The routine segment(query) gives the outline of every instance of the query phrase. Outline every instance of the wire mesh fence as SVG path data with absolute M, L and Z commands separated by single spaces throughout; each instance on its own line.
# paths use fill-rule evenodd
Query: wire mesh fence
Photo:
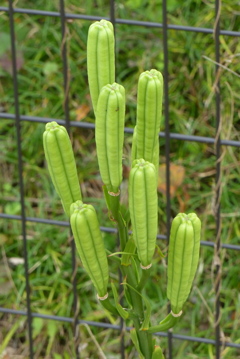
M 75 19 L 87 21 L 97 21 L 102 17 L 67 13 L 65 11 L 64 0 L 59 0 L 59 12 L 18 8 L 14 7 L 13 0 L 8 0 L 8 6 L 0 6 L 0 11 L 9 14 L 9 29 L 11 37 L 11 51 L 15 114 L 4 112 L 0 113 L 0 119 L 5 120 L 11 120 L 15 124 L 18 155 L 18 173 L 20 193 L 21 215 L 12 215 L 0 212 L 0 219 L 5 220 L 20 221 L 22 225 L 22 231 L 26 288 L 26 311 L 0 307 L 0 312 L 16 315 L 27 316 L 28 327 L 29 357 L 34 359 L 34 346 L 32 326 L 32 321 L 35 317 L 51 320 L 73 323 L 73 330 L 75 341 L 75 348 L 76 358 L 80 358 L 78 330 L 78 325 L 82 323 L 103 328 L 110 328 L 119 332 L 124 327 L 122 322 L 118 325 L 82 320 L 78 314 L 78 298 L 76 272 L 75 249 L 74 242 L 71 241 L 72 264 L 73 306 L 73 317 L 65 317 L 36 313 L 31 310 L 31 284 L 28 263 L 29 259 L 26 229 L 26 222 L 47 224 L 68 227 L 70 223 L 47 219 L 34 218 L 26 216 L 25 207 L 22 152 L 21 139 L 21 123 L 25 121 L 39 123 L 46 123 L 53 120 L 65 126 L 68 131 L 72 128 L 77 127 L 95 130 L 95 126 L 91 123 L 70 121 L 68 92 L 69 88 L 68 69 L 68 57 L 66 45 L 66 21 Z M 109 19 L 114 25 L 119 24 L 130 27 L 135 26 L 161 29 L 163 35 L 164 69 L 164 106 L 165 132 L 161 132 L 159 136 L 165 139 L 166 179 L 166 204 L 167 226 L 166 235 L 159 235 L 159 239 L 168 240 L 170 228 L 171 212 L 170 181 L 170 156 L 171 140 L 188 141 L 210 144 L 215 146 L 216 166 L 214 214 L 215 213 L 216 232 L 214 241 L 202 241 L 200 245 L 214 247 L 214 258 L 219 259 L 221 250 L 223 249 L 240 251 L 240 245 L 228 243 L 221 243 L 221 208 L 220 204 L 221 194 L 220 184 L 221 178 L 221 146 L 240 147 L 240 142 L 221 138 L 221 100 L 219 72 L 221 60 L 220 55 L 220 36 L 240 37 L 240 32 L 220 29 L 220 0 L 215 0 L 215 28 L 203 28 L 169 24 L 168 15 L 167 0 L 163 0 L 162 9 L 162 23 L 115 18 L 115 5 L 113 0 L 109 4 Z M 216 128 L 215 137 L 208 137 L 180 134 L 170 132 L 169 119 L 169 101 L 168 44 L 169 30 L 204 33 L 213 35 L 215 46 L 215 72 L 217 80 L 215 84 L 215 120 Z M 17 13 L 32 15 L 39 15 L 45 17 L 53 17 L 60 18 L 61 26 L 62 45 L 61 50 L 63 67 L 64 91 L 64 106 L 65 120 L 24 115 L 20 115 L 19 100 L 19 91 L 18 82 L 16 36 L 14 22 L 14 17 Z M 240 344 L 228 342 L 222 342 L 220 325 L 221 311 L 220 299 L 221 271 L 220 259 L 216 260 L 214 288 L 215 294 L 215 340 L 170 333 L 158 333 L 157 335 L 168 338 L 168 357 L 173 358 L 173 351 L 172 344 L 174 339 L 211 344 L 215 346 L 216 359 L 221 358 L 221 346 L 227 347 L 240 348 Z M 124 335 L 120 345 L 121 358 L 125 358 L 124 349 Z M 115 228 L 101 227 L 102 232 L 116 233 Z M 133 133 L 133 128 L 125 128 L 125 133 Z

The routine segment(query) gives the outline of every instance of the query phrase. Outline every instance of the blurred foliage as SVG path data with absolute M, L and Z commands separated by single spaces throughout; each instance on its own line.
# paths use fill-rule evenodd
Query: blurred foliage
M 216 132 L 216 110 L 214 89 L 216 82 L 214 33 L 193 32 L 170 29 L 168 33 L 169 111 L 170 131 L 181 134 L 214 137 Z M 17 55 L 19 106 L 21 115 L 43 117 L 51 119 L 64 119 L 64 101 L 61 22 L 58 17 L 14 13 Z M 32 310 L 38 313 L 71 317 L 73 304 L 70 235 L 69 229 L 65 227 L 27 222 L 28 254 Z M 171 215 L 175 216 L 179 211 L 196 211 L 203 222 L 202 241 L 214 241 L 216 234 L 214 211 L 216 160 L 214 144 L 198 143 L 171 139 L 170 152 L 172 181 L 174 188 L 171 199 Z M 137 80 L 142 71 L 153 68 L 163 71 L 163 28 L 120 24 L 116 26 L 116 47 L 117 81 L 126 87 L 127 101 L 126 126 L 134 127 L 136 119 Z M 42 143 L 43 124 L 21 121 L 21 142 L 26 216 L 30 217 L 47 218 L 66 221 L 59 199 L 51 183 L 44 158 Z M 174 329 L 175 333 L 214 339 L 214 308 L 215 304 L 214 283 L 214 248 L 209 246 L 202 246 L 200 263 L 191 296 L 185 307 L 183 318 Z M 0 225 L 0 306 L 25 310 L 26 306 L 25 277 L 23 257 L 22 229 L 19 220 L 1 220 Z M 66 39 L 68 59 L 69 106 L 71 120 L 94 122 L 87 80 L 86 55 L 87 33 L 90 22 L 86 20 L 68 19 L 66 23 Z M 221 35 L 220 42 L 221 138 L 240 141 L 240 124 L 239 67 L 240 45 L 238 37 Z M 93 130 L 72 127 L 71 134 L 83 195 L 86 201 L 96 206 L 101 226 L 111 226 L 102 194 Z M 230 146 L 222 146 L 221 167 L 221 199 L 222 243 L 240 244 L 239 205 L 239 148 Z M 15 123 L 8 119 L 0 119 L 0 211 L 12 215 L 21 215 L 18 169 L 18 154 Z M 223 340 L 239 343 L 240 300 L 239 271 L 240 259 L 237 251 L 222 249 L 221 326 Z M 59 323 L 34 317 L 33 332 L 36 358 L 74 358 L 74 349 L 72 327 L 70 323 Z M 172 25 L 190 26 L 215 29 L 215 1 L 188 0 L 181 3 L 175 0 L 168 0 L 168 23 Z M 15 114 L 8 13 L 0 12 L 0 112 Z M 119 358 L 119 332 L 81 325 L 80 329 L 82 357 L 100 358 L 98 344 L 109 358 Z M 129 0 L 115 2 L 115 18 L 162 23 L 162 0 Z M 119 323 L 100 308 L 89 279 L 78 260 L 77 280 L 80 317 L 89 320 Z M 147 289 L 153 308 L 152 323 L 158 323 L 167 311 L 166 284 L 166 259 L 161 259 L 156 253 L 152 276 Z M 3 350 L 10 351 L 19 348 L 15 354 L 23 355 L 27 349 L 26 323 L 6 314 L 0 313 L 0 341 L 5 338 L 11 327 L 14 328 Z M 202 343 L 174 340 L 174 358 L 214 358 L 214 346 Z M 109 17 L 109 1 L 101 0 L 89 1 L 79 4 L 78 0 L 65 0 L 66 13 Z M 239 0 L 228 0 L 221 3 L 220 26 L 222 30 L 240 31 Z M 14 5 L 19 8 L 59 11 L 59 1 L 27 0 L 17 0 Z M 127 206 L 127 186 L 132 135 L 126 134 L 124 150 L 124 179 L 122 187 L 122 201 Z M 159 194 L 159 233 L 166 234 L 166 198 L 163 178 Z M 111 251 L 115 251 L 116 235 L 104 233 L 105 246 Z M 222 352 L 222 358 L 240 358 L 240 351 L 233 348 L 224 348 Z M 160 137 L 160 169 L 164 172 L 165 156 L 165 139 Z M 135 353 L 126 334 L 126 358 L 134 358 Z M 114 281 L 119 281 L 113 262 L 111 276 Z M 166 243 L 159 239 L 158 244 L 166 255 Z M 158 339 L 163 347 L 167 348 L 167 340 L 163 338 Z M 179 182 L 178 168 L 183 171 Z M 165 127 L 163 117 L 162 132 Z

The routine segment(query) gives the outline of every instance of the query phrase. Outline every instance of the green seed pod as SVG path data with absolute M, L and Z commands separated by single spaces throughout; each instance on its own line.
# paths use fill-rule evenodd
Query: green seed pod
M 168 261 L 168 275 L 167 296 L 171 303 L 172 311 L 175 315 L 181 312 L 183 306 L 189 295 L 194 277 L 197 269 L 199 257 L 200 241 L 201 222 L 195 213 L 186 214 L 180 213 L 173 220 L 171 228 Z
M 71 203 L 81 199 L 81 194 L 75 162 L 72 148 L 70 140 L 67 132 L 65 127 L 59 125 L 54 121 L 46 124 L 45 131 L 43 135 L 43 140 L 44 150 L 50 174 L 54 185 L 56 190 L 62 201 L 63 206 L 65 211 L 68 216 L 70 216 L 70 207 Z
M 158 138 L 159 133 L 162 114 L 163 79 L 161 74 L 159 71 L 152 69 L 152 70 L 143 72 L 139 78 L 138 86 L 137 107 L 137 158 L 143 158 L 147 161 L 153 163 L 153 158 L 154 152 Z
M 115 63 L 114 40 L 114 31 L 112 23 L 106 20 L 102 20 L 94 23 L 90 26 L 88 34 L 87 49 L 87 58 L 88 78 L 93 107 L 95 113 L 96 113 L 97 103 L 100 92 L 103 86 L 113 83 L 115 80 Z
M 130 172 L 129 183 L 129 207 L 134 239 L 136 244 L 139 259 L 143 268 L 150 266 L 155 249 L 157 232 L 158 218 L 157 188 L 156 183 L 156 173 L 155 166 L 151 163 L 148 162 L 143 159 L 134 161 L 133 166 Z
M 77 201 L 71 205 L 70 210 L 71 214 L 70 219 L 71 226 L 75 241 L 78 252 L 84 267 L 91 279 L 96 289 L 98 294 L 101 298 L 106 296 L 109 276 L 107 258 L 103 240 L 100 230 L 99 224 L 95 210 L 93 206 L 85 204 L 81 201 Z
M 155 346 L 154 349 L 152 356 L 152 359 L 163 359 L 165 358 L 162 352 L 162 348 L 161 350 L 160 346 Z
M 116 83 L 113 83 L 103 87 L 100 93 L 96 113 L 96 130 L 95 134 L 96 138 L 97 153 L 100 171 L 103 182 L 107 187 L 109 192 L 118 192 L 122 179 L 122 159 L 124 135 L 125 109 L 125 91 L 124 87 Z

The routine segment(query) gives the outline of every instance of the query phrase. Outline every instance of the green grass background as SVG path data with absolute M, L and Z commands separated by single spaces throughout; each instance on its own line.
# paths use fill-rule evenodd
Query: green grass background
M 170 130 L 176 133 L 214 137 L 216 130 L 214 85 L 216 80 L 215 71 L 214 35 L 168 30 L 169 58 L 169 100 Z M 61 24 L 59 18 L 20 14 L 14 14 L 18 63 L 19 106 L 21 115 L 64 119 L 63 68 L 61 54 Z M 69 228 L 27 222 L 28 253 L 32 311 L 38 313 L 71 316 L 73 302 L 70 239 Z M 174 194 L 171 199 L 171 213 L 173 217 L 181 210 L 197 213 L 203 222 L 202 240 L 215 241 L 214 199 L 215 193 L 215 170 L 216 162 L 214 145 L 175 140 L 171 140 L 171 163 L 185 169 L 182 185 L 176 185 Z M 153 68 L 163 71 L 163 34 L 161 29 L 116 24 L 116 37 L 117 82 L 125 86 L 127 97 L 126 126 L 134 127 L 136 118 L 136 87 L 140 72 Z M 43 124 L 27 122 L 21 122 L 22 150 L 26 216 L 66 220 L 58 197 L 51 183 L 44 158 L 42 142 Z M 214 248 L 203 246 L 201 250 L 200 262 L 190 297 L 184 308 L 183 317 L 174 329 L 174 333 L 214 339 L 214 306 L 215 302 L 214 285 Z M 0 220 L 0 306 L 21 310 L 26 310 L 26 297 L 21 222 L 12 220 Z M 240 48 L 239 37 L 220 36 L 221 60 L 220 80 L 221 86 L 221 135 L 223 139 L 240 140 L 240 121 L 239 68 Z M 86 57 L 87 30 L 91 22 L 79 20 L 67 21 L 67 43 L 69 74 L 69 104 L 71 120 L 75 122 L 83 104 L 89 110 L 82 120 L 94 123 L 87 80 Z M 92 130 L 72 128 L 71 135 L 83 195 L 86 201 L 93 204 L 97 210 L 101 226 L 111 226 L 103 198 L 95 148 L 94 134 Z M 221 239 L 223 243 L 240 244 L 239 180 L 240 160 L 238 148 L 222 146 L 221 169 L 221 214 L 222 226 Z M 222 249 L 221 322 L 222 340 L 240 343 L 240 290 L 239 279 L 240 257 L 237 251 Z M 18 161 L 15 126 L 12 120 L 0 119 L 0 212 L 20 215 Z M 67 359 L 75 357 L 71 324 L 33 318 L 34 347 L 37 358 Z M 181 3 L 176 0 L 168 0 L 168 20 L 170 24 L 214 28 L 215 17 L 214 0 L 188 0 Z M 9 17 L 7 13 L 1 12 L 0 20 L 0 112 L 15 113 L 11 64 Z M 101 358 L 100 345 L 107 359 L 119 358 L 119 332 L 80 325 L 80 347 L 83 358 Z M 13 358 L 28 358 L 28 344 L 25 318 L 0 313 L 0 355 L 10 351 Z M 77 285 L 79 297 L 79 317 L 83 319 L 119 323 L 101 308 L 89 279 L 79 263 L 77 274 Z M 146 289 L 153 307 L 152 322 L 157 324 L 167 313 L 166 283 L 166 261 L 155 254 L 152 278 Z M 158 0 L 129 0 L 123 2 L 115 1 L 116 18 L 162 22 L 162 2 Z M 214 358 L 215 346 L 173 339 L 174 358 Z M 89 1 L 65 0 L 66 12 L 109 17 L 109 2 L 104 0 Z M 221 29 L 239 31 L 240 26 L 239 5 L 238 0 L 227 0 L 221 3 Z M 17 0 L 15 7 L 59 12 L 59 1 L 27 0 Z M 123 202 L 127 204 L 127 175 L 130 163 L 131 135 L 126 135 L 124 146 L 124 161 Z M 159 233 L 166 234 L 166 200 L 164 192 L 159 192 Z M 222 348 L 222 358 L 240 358 L 240 351 L 233 348 Z M 116 239 L 114 235 L 103 233 L 104 241 L 109 250 L 116 249 Z M 136 358 L 136 354 L 126 333 L 126 358 Z M 165 163 L 165 139 L 160 139 L 160 165 Z M 160 239 L 157 243 L 166 254 L 166 242 Z M 167 348 L 167 339 L 158 339 L 163 348 Z M 117 282 L 117 277 L 112 263 L 112 277 Z M 7 6 L 7 2 L 1 1 L 0 5 Z M 176 174 L 173 170 L 172 176 L 175 181 Z M 161 127 L 164 132 L 164 119 Z

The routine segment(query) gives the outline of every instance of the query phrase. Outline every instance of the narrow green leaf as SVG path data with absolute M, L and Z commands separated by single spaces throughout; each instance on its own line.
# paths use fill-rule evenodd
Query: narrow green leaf
M 107 249 L 106 250 L 107 256 L 116 263 L 120 264 L 121 260 L 120 257 L 116 256 L 115 253 L 113 253 Z
M 2 354 L 4 350 L 7 346 L 10 341 L 14 335 L 15 333 L 25 320 L 25 318 L 20 318 L 19 320 L 15 322 L 9 331 L 6 335 L 3 341 L 0 346 L 0 354 Z
M 144 357 L 140 349 L 140 348 L 137 335 L 135 328 L 134 328 L 130 330 L 130 336 L 133 343 L 136 349 L 139 354 L 140 359 L 144 359 Z
M 126 245 L 124 250 L 121 262 L 121 265 L 127 266 L 131 265 L 131 259 L 132 255 L 134 255 L 136 250 L 136 246 L 134 241 L 132 240 L 134 239 L 129 239 L 129 240 Z
M 165 258 L 167 256 L 163 254 L 159 246 L 157 244 L 156 246 L 158 254 L 161 258 Z
M 107 256 L 110 257 L 118 255 L 122 255 L 125 256 L 123 255 L 130 256 L 128 257 L 135 255 L 133 253 L 129 252 L 122 251 L 124 252 L 118 251 L 120 252 L 115 252 L 110 254 L 110 255 Z M 136 254 L 135 256 L 137 256 Z
M 113 293 L 115 304 L 115 305 L 120 316 L 125 320 L 129 317 L 129 313 L 125 310 L 124 309 L 121 305 L 118 300 L 118 294 L 115 286 L 113 282 L 111 282 L 111 285 Z

